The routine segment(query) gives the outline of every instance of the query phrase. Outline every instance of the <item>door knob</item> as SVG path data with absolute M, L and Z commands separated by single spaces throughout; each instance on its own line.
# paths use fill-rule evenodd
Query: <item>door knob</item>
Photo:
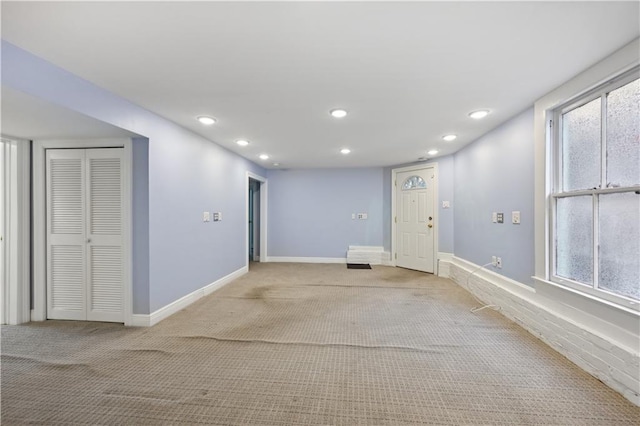
M 429 228 L 432 228 L 433 226 L 431 223 L 427 225 Z

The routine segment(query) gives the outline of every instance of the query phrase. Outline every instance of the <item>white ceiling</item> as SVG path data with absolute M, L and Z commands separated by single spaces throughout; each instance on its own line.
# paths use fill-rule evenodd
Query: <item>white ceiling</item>
M 452 153 L 531 105 L 538 98 L 640 35 L 639 2 L 160 2 L 2 2 L 2 38 L 177 123 L 258 163 L 260 152 L 273 156 L 262 164 L 270 168 L 275 161 L 286 167 L 350 167 L 394 165 L 414 161 L 435 147 L 443 155 Z M 466 115 L 477 108 L 489 108 L 493 112 L 483 121 L 470 120 Z M 336 106 L 348 109 L 349 115 L 341 120 L 332 119 L 327 112 Z M 201 114 L 215 116 L 219 123 L 208 128 L 194 120 Z M 454 143 L 445 143 L 440 137 L 450 132 L 460 135 Z M 239 148 L 233 141 L 244 137 L 252 142 L 247 148 Z M 353 152 L 345 157 L 337 151 L 348 146 Z

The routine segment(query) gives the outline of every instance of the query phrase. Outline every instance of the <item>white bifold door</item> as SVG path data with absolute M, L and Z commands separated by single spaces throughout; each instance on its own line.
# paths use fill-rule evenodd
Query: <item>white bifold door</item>
M 109 148 L 105 149 L 55 149 L 46 151 L 47 255 L 47 318 L 57 319 L 124 322 L 123 223 L 123 148 Z

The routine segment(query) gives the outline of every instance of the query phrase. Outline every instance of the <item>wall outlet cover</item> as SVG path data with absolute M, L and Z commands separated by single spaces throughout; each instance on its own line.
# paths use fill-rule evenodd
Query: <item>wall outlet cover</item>
M 515 224 L 520 224 L 520 211 L 512 211 L 512 223 Z
M 497 223 L 504 223 L 504 214 L 502 213 L 497 213 Z

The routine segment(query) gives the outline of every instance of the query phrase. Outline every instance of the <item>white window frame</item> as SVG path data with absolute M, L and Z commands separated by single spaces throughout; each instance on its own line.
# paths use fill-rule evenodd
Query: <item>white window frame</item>
M 582 95 L 576 100 L 572 100 L 554 109 L 552 115 L 552 123 L 549 128 L 551 139 L 551 173 L 552 191 L 550 195 L 549 210 L 549 250 L 550 280 L 554 282 L 621 305 L 635 306 L 640 311 L 640 305 L 629 303 L 639 301 L 598 287 L 599 271 L 599 195 L 606 194 L 632 192 L 636 191 L 640 186 L 613 188 L 606 187 L 606 117 L 606 97 L 608 93 L 629 83 L 639 78 L 640 68 L 636 68 L 615 76 L 605 83 Z M 601 99 L 601 123 L 605 124 L 601 128 L 601 147 L 600 182 L 597 189 L 566 191 L 562 188 L 562 116 L 566 113 L 599 98 Z M 554 222 L 557 212 L 557 200 L 561 198 L 569 198 L 578 196 L 590 196 L 592 200 L 592 214 L 593 233 L 592 246 L 593 282 L 590 288 L 587 284 L 556 275 L 556 227 Z
M 595 294 L 584 291 L 585 285 L 580 285 L 578 289 L 551 281 L 551 243 L 550 232 L 552 224 L 551 217 L 551 198 L 554 174 L 553 165 L 553 139 L 551 123 L 556 109 L 577 100 L 610 81 L 617 76 L 621 76 L 640 65 L 640 39 L 636 39 L 612 54 L 558 87 L 535 102 L 534 115 L 534 149 L 535 169 L 534 210 L 535 232 L 534 240 L 535 252 L 535 273 L 533 277 L 537 291 L 551 294 L 553 288 L 562 289 L 567 298 L 565 302 L 568 307 L 586 306 L 590 304 L 600 318 L 615 323 L 622 318 L 624 323 L 628 321 L 636 322 L 640 316 L 640 304 L 636 301 L 620 299 L 615 302 L 603 297 L 604 292 L 599 291 Z

